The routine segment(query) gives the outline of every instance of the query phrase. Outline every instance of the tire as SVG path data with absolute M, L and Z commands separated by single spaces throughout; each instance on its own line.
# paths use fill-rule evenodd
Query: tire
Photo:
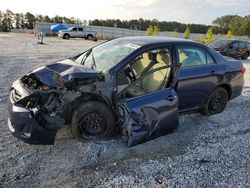
M 115 130 L 115 122 L 113 113 L 109 107 L 101 102 L 90 101 L 85 103 L 81 103 L 78 108 L 74 110 L 72 117 L 71 124 L 70 128 L 73 136 L 79 139 L 85 139 L 90 140 L 99 139 L 103 139 L 111 137 L 114 134 Z
M 69 38 L 70 40 L 70 35 L 68 34 L 64 34 L 63 38 L 68 40 Z
M 88 35 L 87 38 L 87 40 L 93 40 L 93 36 L 92 35 Z
M 219 87 L 212 92 L 208 98 L 208 99 L 205 105 L 203 110 L 203 114 L 208 116 L 217 114 L 223 112 L 226 106 L 228 99 L 228 93 L 224 88 L 220 87 Z
M 248 59 L 249 56 L 249 52 L 246 52 L 242 58 L 243 59 L 245 60 Z

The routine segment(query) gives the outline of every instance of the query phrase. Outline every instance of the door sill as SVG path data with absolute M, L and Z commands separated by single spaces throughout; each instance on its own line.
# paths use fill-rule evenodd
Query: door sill
M 196 112 L 200 110 L 200 107 L 194 107 L 196 108 L 192 108 L 183 110 L 179 110 L 179 113 L 182 114 L 190 112 Z

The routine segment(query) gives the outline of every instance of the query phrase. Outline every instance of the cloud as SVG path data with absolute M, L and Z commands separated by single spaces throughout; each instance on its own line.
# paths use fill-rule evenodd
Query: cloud
M 155 5 L 157 2 L 157 0 L 146 0 L 140 1 L 128 0 L 118 1 L 120 0 L 116 1 L 113 0 L 109 1 L 109 4 L 114 7 L 116 8 L 120 7 L 121 8 L 128 8 L 132 9 L 143 8 L 150 8 L 150 7 Z
M 98 18 L 99 19 L 139 19 L 137 18 L 151 19 L 155 18 L 162 21 L 175 21 L 187 23 L 192 23 L 211 24 L 213 20 L 220 16 L 228 14 L 237 14 L 243 16 L 249 14 L 250 6 L 249 0 L 225 0 L 221 1 L 217 0 L 142 0 L 138 1 L 132 0 L 71 0 L 69 4 L 61 3 L 59 5 L 57 1 L 43 0 L 41 4 L 33 0 L 0 0 L 1 7 L 0 9 L 4 10 L 8 8 L 16 12 L 25 12 L 29 11 L 34 14 L 47 14 L 50 16 L 54 16 L 57 14 L 63 16 L 71 17 L 71 16 L 86 20 Z
M 164 0 L 134 1 L 129 0 L 119 1 L 116 0 L 114 4 L 111 3 L 115 10 L 112 10 L 123 18 L 131 19 L 132 18 L 141 18 L 139 17 L 150 19 L 156 18 L 156 19 L 160 20 L 185 22 L 186 23 L 200 23 L 211 24 L 213 20 L 220 16 L 228 14 L 232 14 L 245 15 L 249 14 L 250 6 L 249 0 L 226 0 L 222 1 L 214 0 L 173 0 Z M 125 11 L 127 14 L 123 14 Z

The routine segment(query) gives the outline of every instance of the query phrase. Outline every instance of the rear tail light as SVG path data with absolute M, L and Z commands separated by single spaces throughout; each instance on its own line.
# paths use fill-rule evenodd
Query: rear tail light
M 241 72 L 243 74 L 245 74 L 246 70 L 247 69 L 243 66 L 242 65 Z

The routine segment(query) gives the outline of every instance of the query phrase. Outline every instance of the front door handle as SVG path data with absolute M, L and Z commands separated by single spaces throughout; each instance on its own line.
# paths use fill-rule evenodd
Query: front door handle
M 216 75 L 216 71 L 211 71 L 209 74 L 213 76 Z
M 171 95 L 169 95 L 166 99 L 166 100 L 171 101 L 172 101 L 178 97 Z

